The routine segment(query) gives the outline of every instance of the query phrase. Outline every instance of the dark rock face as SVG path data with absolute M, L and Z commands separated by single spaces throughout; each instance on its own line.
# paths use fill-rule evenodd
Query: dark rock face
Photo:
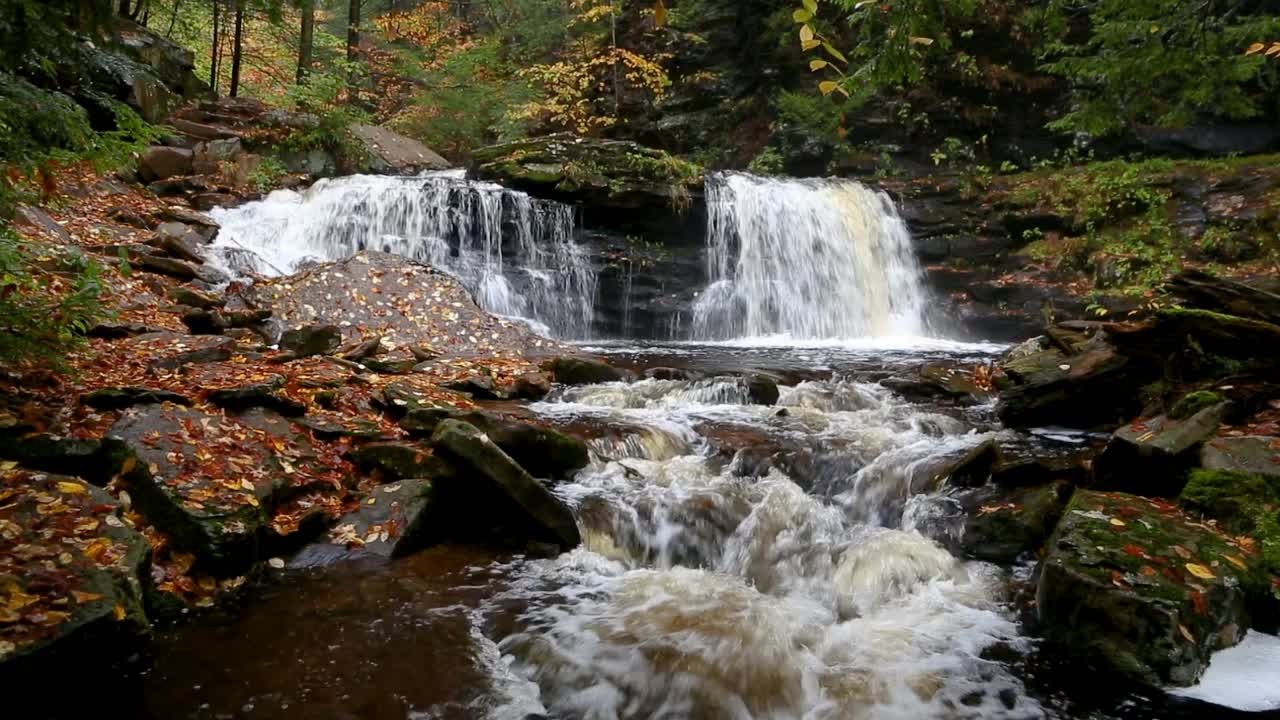
M 627 376 L 625 372 L 602 361 L 587 358 L 570 356 L 564 356 L 555 359 L 544 367 L 551 373 L 554 382 L 565 385 L 586 385 L 624 381 Z
M 1280 482 L 1280 438 L 1265 436 L 1247 436 L 1245 437 L 1219 437 L 1206 442 L 1200 450 L 1201 465 L 1206 469 L 1240 472 L 1262 476 Z
M 1258 561 L 1233 544 L 1235 540 L 1193 520 L 1171 504 L 1126 494 L 1077 491 L 1067 507 L 1041 564 L 1036 606 L 1046 637 L 1076 658 L 1117 677 L 1154 685 L 1194 683 L 1206 667 L 1210 652 L 1237 643 L 1248 626 L 1245 587 L 1256 584 Z
M 453 418 L 472 425 L 484 433 L 494 443 L 536 478 L 565 479 L 589 463 L 589 448 L 582 440 L 540 425 L 503 418 L 494 414 L 481 412 L 473 412 L 462 414 L 454 414 Z
M 138 405 L 156 404 L 166 402 L 182 405 L 191 405 L 191 400 L 182 395 L 174 392 L 140 387 L 118 387 L 99 389 L 86 394 L 80 399 L 84 404 L 95 409 L 105 410 L 122 409 Z
M 997 412 L 1005 423 L 1014 426 L 1059 425 L 1074 427 L 1115 426 L 1141 409 L 1131 390 L 1144 384 L 1152 372 L 1140 367 L 1111 347 L 1099 346 L 1070 357 L 1055 348 L 1004 363 L 1004 369 L 1012 384 L 1002 389 Z
M 392 482 L 411 478 L 430 479 L 452 475 L 453 470 L 447 463 L 433 453 L 430 447 L 413 443 L 393 441 L 368 443 L 355 448 L 347 454 L 348 459 L 362 471 L 383 482 Z
M 1104 451 L 1095 462 L 1095 482 L 1099 488 L 1122 490 L 1152 496 L 1174 497 L 1180 491 L 1190 469 L 1198 463 L 1200 446 L 1215 435 L 1228 412 L 1229 403 L 1221 402 L 1203 409 L 1183 421 L 1162 416 L 1145 420 L 1137 420 L 1117 430 Z
M 752 403 L 760 405 L 775 405 L 780 397 L 779 384 L 779 378 L 763 373 L 751 373 L 744 378 L 748 395 Z
M 1060 480 L 1050 484 L 1006 490 L 995 487 L 984 488 L 965 498 L 964 503 L 968 511 L 961 542 L 964 552 L 974 558 L 991 562 L 1009 563 L 1026 554 L 1033 553 L 1041 547 L 1053 531 L 1073 490 L 1069 482 Z
M 431 439 L 434 447 L 466 471 L 484 479 L 485 487 L 476 493 L 477 499 L 487 496 L 504 505 L 505 509 L 493 508 L 493 512 L 508 516 L 517 526 L 523 525 L 526 530 L 512 536 L 550 542 L 564 549 L 572 548 L 580 542 L 578 528 L 570 510 L 482 432 L 469 424 L 453 420 L 442 421 Z M 451 498 L 464 491 L 460 482 L 442 483 Z

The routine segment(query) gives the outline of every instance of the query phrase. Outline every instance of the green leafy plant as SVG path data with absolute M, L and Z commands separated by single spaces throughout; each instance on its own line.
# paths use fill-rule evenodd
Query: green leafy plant
M 103 317 L 101 266 L 77 253 L 61 254 L 51 250 L 39 254 L 7 225 L 0 225 L 0 363 L 39 359 L 57 360 L 60 355 L 81 341 L 84 334 Z

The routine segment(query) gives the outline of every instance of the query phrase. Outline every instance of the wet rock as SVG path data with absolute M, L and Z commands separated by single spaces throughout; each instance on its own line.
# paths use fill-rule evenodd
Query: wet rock
M 589 453 L 587 445 L 581 440 L 553 429 L 532 423 L 508 419 L 491 413 L 477 412 L 451 414 L 452 418 L 476 427 L 503 451 L 535 477 L 557 479 L 567 478 L 589 463 Z
M 336 562 L 370 555 L 385 558 L 403 557 L 433 544 L 436 522 L 431 518 L 436 507 L 432 481 L 415 477 L 373 489 L 361 502 L 358 509 L 338 520 L 322 542 L 306 546 L 290 560 L 289 565 L 295 568 L 309 568 L 329 565 Z
M 187 225 L 174 222 L 166 222 L 157 227 L 153 236 L 147 239 L 146 243 L 173 257 L 195 263 L 203 263 L 204 259 L 201 249 L 206 242 L 205 238 Z
M 380 482 L 391 482 L 412 478 L 424 478 L 429 479 L 452 475 L 453 471 L 448 463 L 437 457 L 429 447 L 413 443 L 403 442 L 374 442 L 362 445 L 348 452 L 347 458 L 363 472 L 370 475 Z
M 356 172 L 379 174 L 411 174 L 427 170 L 441 170 L 449 168 L 451 163 L 418 141 L 399 134 L 387 128 L 357 123 L 349 129 L 354 141 L 359 143 L 362 157 L 360 162 L 350 169 Z
M 336 352 L 342 343 L 342 337 L 340 329 L 335 325 L 313 325 L 286 330 L 279 341 L 281 349 L 288 351 L 298 358 L 316 355 L 330 355 Z
M 753 404 L 771 406 L 776 404 L 780 396 L 778 385 L 780 381 L 778 377 L 763 373 L 752 373 L 743 378 L 746 385 L 748 396 Z
M 561 356 L 544 365 L 544 369 L 549 371 L 554 382 L 568 386 L 598 384 L 623 381 L 627 379 L 626 373 L 600 360 L 571 356 Z
M 564 549 L 572 548 L 580 542 L 576 521 L 567 506 L 552 494 L 482 432 L 471 425 L 454 420 L 444 420 L 436 430 L 431 442 L 437 451 L 456 462 L 460 469 L 476 475 L 467 482 L 474 484 L 482 477 L 487 486 L 476 494 L 482 499 L 486 494 L 498 498 L 516 513 L 518 523 L 525 526 L 529 539 L 552 542 Z M 459 483 L 444 483 L 448 487 L 459 489 Z
M 241 412 L 255 408 L 262 408 L 273 411 L 287 417 L 295 417 L 303 415 L 306 411 L 306 405 L 278 394 L 278 390 L 284 385 L 284 378 L 278 375 L 272 375 L 265 378 L 263 382 L 233 387 L 222 387 L 209 390 L 206 397 L 209 402 L 222 408 L 236 412 Z
M 1058 480 L 1064 480 L 1074 485 L 1084 484 L 1090 477 L 1094 451 L 1090 450 L 1072 454 L 1048 456 L 1037 455 L 1027 456 L 1011 454 L 1001 449 L 998 460 L 992 468 L 991 479 L 994 484 L 1006 487 L 1018 487 L 1043 484 Z
M 437 406 L 422 406 L 409 409 L 400 419 L 400 427 L 414 437 L 430 437 L 442 421 L 451 417 L 457 412 L 456 408 Z
M 143 255 L 135 254 L 129 259 L 141 269 L 147 271 L 176 278 L 185 281 L 203 278 L 200 268 L 197 264 L 188 261 L 167 257 L 148 254 Z
M 1116 489 L 1148 495 L 1174 497 L 1181 490 L 1190 469 L 1198 464 L 1200 445 L 1216 435 L 1230 407 L 1228 403 L 1221 402 L 1203 409 L 1184 421 L 1162 416 L 1146 420 L 1137 420 L 1117 430 L 1094 465 L 1096 486 L 1107 489 Z
M 1028 553 L 1033 553 L 1041 547 L 1053 531 L 1073 490 L 1071 483 L 1062 480 L 1044 485 L 1009 489 L 994 487 L 984 488 L 963 499 L 968 512 L 961 541 L 964 552 L 970 557 L 991 562 L 1009 563 Z
M 0 689 L 16 697 L 39 697 L 41 709 L 18 713 L 25 715 L 52 712 L 62 704 L 55 693 L 67 691 L 67 677 L 85 677 L 86 682 L 75 687 L 96 689 L 112 680 L 112 689 L 118 689 L 119 679 L 142 669 L 138 661 L 150 634 L 143 606 L 144 583 L 149 583 L 151 548 L 144 538 L 124 521 L 122 508 L 105 492 L 73 478 L 18 469 L 0 470 L 0 494 L 7 498 L 0 506 L 0 536 L 11 552 L 0 587 Z
M 413 358 L 395 358 L 391 359 L 375 358 L 367 358 L 359 361 L 366 368 L 374 372 L 392 375 L 405 375 L 413 372 L 420 362 Z
M 913 494 L 937 489 L 944 484 L 956 487 L 977 487 L 987 482 L 991 475 L 991 471 L 998 457 L 996 446 L 993 440 L 987 439 L 970 447 L 936 455 L 912 466 L 910 487 Z
M 1069 358 L 1055 348 L 1004 363 L 1002 367 L 1009 381 L 1001 389 L 997 413 L 1005 423 L 1012 426 L 1047 426 L 1088 427 L 1115 425 L 1141 410 L 1134 388 L 1143 386 L 1153 373 L 1152 369 L 1135 363 L 1111 347 L 1099 345 Z
M 153 214 L 162 222 L 177 222 L 193 227 L 207 240 L 211 240 L 220 228 L 219 224 L 206 214 L 177 205 L 164 207 Z
M 472 375 L 467 377 L 442 383 L 441 387 L 479 400 L 490 400 L 505 399 L 505 394 L 499 390 L 492 377 L 485 375 Z
M 1280 438 L 1267 436 L 1247 436 L 1243 437 L 1223 437 L 1215 438 L 1205 443 L 1200 449 L 1200 462 L 1205 469 L 1232 471 L 1253 474 L 1265 477 L 1270 481 L 1280 481 Z
M 231 208 L 240 205 L 243 201 L 237 196 L 227 193 L 207 191 L 193 194 L 190 200 L 193 206 L 198 210 L 204 212 L 218 208 Z
M 101 410 L 111 410 L 122 409 L 138 405 L 155 404 L 168 402 L 180 405 L 191 405 L 191 400 L 181 394 L 169 391 L 142 387 L 109 387 L 92 391 L 81 396 L 81 402 L 90 407 Z
M 160 332 L 161 330 L 137 323 L 108 323 L 95 324 L 88 332 L 89 337 L 111 340 L 133 337 L 149 333 Z
M 372 357 L 381 352 L 382 348 L 382 337 L 376 337 L 369 340 L 346 346 L 340 349 L 339 357 L 345 360 L 356 362 L 362 361 Z
M 1234 539 L 1192 519 L 1172 504 L 1131 495 L 1079 490 L 1069 502 L 1040 567 L 1037 608 L 1045 637 L 1065 650 L 1069 657 L 1121 678 L 1155 685 L 1192 685 L 1203 672 L 1213 651 L 1236 644 L 1248 627 L 1245 587 L 1256 583 L 1259 561 L 1242 550 Z
M 1176 420 L 1184 420 L 1191 417 L 1205 409 L 1222 403 L 1224 398 L 1217 393 L 1209 391 L 1194 391 L 1182 397 L 1168 413 L 1169 417 Z
M 139 161 L 139 175 L 142 180 L 149 183 L 154 181 L 192 174 L 193 154 L 191 150 L 176 147 L 158 146 L 153 146 L 144 151 Z
M 916 400 L 942 398 L 961 401 L 971 404 L 980 404 L 990 399 L 990 393 L 976 384 L 971 370 L 948 363 L 930 363 L 920 368 L 917 377 L 891 378 L 883 380 L 881 384 L 910 399 Z
M 321 417 L 314 415 L 297 418 L 296 423 L 309 429 L 319 438 L 330 440 L 345 438 L 364 440 L 386 440 L 395 438 L 395 434 L 376 422 L 360 418 L 353 418 L 336 413 Z
M 226 303 L 225 298 L 204 293 L 189 287 L 179 286 L 170 291 L 169 296 L 175 303 L 195 308 L 210 309 L 223 307 Z
M 218 335 L 231 328 L 230 324 L 218 309 L 211 309 L 195 308 L 183 313 L 181 320 L 191 333 L 197 335 Z
M 682 368 L 660 367 L 646 369 L 644 377 L 660 380 L 691 381 L 699 379 L 703 376 L 693 371 Z
M 310 492 L 330 490 L 348 479 L 345 462 L 329 457 L 282 417 L 259 409 L 229 417 L 182 408 L 154 405 L 130 410 L 112 427 L 107 436 L 120 448 L 116 455 L 124 486 L 145 518 L 168 535 L 176 549 L 195 554 L 200 571 L 225 577 L 244 574 L 258 558 L 258 539 L 273 508 L 292 497 Z

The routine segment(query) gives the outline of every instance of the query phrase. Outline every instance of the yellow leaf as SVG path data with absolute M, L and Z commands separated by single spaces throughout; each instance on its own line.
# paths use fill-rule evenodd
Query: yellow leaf
M 127 609 L 121 604 L 116 604 L 113 610 L 114 618 L 118 621 L 124 620 L 127 616 Z
M 818 71 L 823 69 L 828 66 L 828 62 L 824 60 L 819 59 L 815 59 L 810 62 L 810 67 L 811 71 Z
M 655 25 L 658 27 L 662 27 L 666 25 L 667 19 L 667 10 L 663 1 L 664 0 L 658 0 L 654 8 L 654 13 Z
M 1246 51 L 1246 55 L 1251 55 L 1256 54 L 1262 52 L 1266 49 L 1266 44 L 1259 42 L 1250 45 Z
M 933 38 L 919 37 L 910 37 L 909 42 L 914 45 L 918 45 L 931 46 L 934 42 Z
M 818 47 L 822 44 L 819 40 L 813 39 L 802 43 L 802 49 L 808 51 Z
M 1110 518 L 1110 524 L 1117 527 L 1125 527 L 1127 523 L 1117 518 Z
M 814 40 L 815 38 L 814 32 L 811 26 L 806 24 L 802 26 L 799 35 L 802 43 L 807 43 Z
M 1280 43 L 1275 43 L 1264 53 L 1268 56 L 1280 56 Z
M 1178 627 L 1179 631 L 1186 640 L 1192 643 L 1196 642 L 1194 637 L 1188 628 L 1184 624 L 1179 624 Z
M 813 13 L 817 13 L 817 0 L 802 0 L 802 4 L 809 12 Z
M 18 465 L 16 461 L 0 461 L 0 471 L 6 472 L 15 469 Z
M 1185 566 L 1186 570 L 1193 575 L 1201 579 L 1211 580 L 1216 578 L 1215 574 L 1208 568 L 1202 565 L 1191 563 L 1187 563 Z
M 77 604 L 81 605 L 103 599 L 105 596 L 101 594 L 78 591 L 72 591 L 72 594 Z
M 1248 566 L 1243 559 L 1233 555 L 1223 555 L 1222 558 L 1243 570 L 1248 570 Z
M 818 84 L 818 88 L 824 96 L 828 96 L 839 88 L 838 84 L 836 82 L 827 80 L 829 81 L 823 81 Z
M 793 14 L 793 20 L 797 23 L 803 24 L 808 22 L 813 19 L 813 13 L 806 9 L 796 9 Z
M 59 490 L 64 493 L 69 495 L 86 494 L 87 490 L 85 486 L 79 483 L 68 481 L 60 481 L 57 484 Z

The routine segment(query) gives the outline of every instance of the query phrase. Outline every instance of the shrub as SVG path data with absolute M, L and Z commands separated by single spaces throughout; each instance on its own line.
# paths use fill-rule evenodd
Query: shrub
M 77 253 L 50 259 L 37 256 L 9 226 L 0 224 L 0 363 L 40 359 L 57 361 L 60 354 L 79 342 L 83 336 L 102 316 L 101 291 L 101 267 Z

